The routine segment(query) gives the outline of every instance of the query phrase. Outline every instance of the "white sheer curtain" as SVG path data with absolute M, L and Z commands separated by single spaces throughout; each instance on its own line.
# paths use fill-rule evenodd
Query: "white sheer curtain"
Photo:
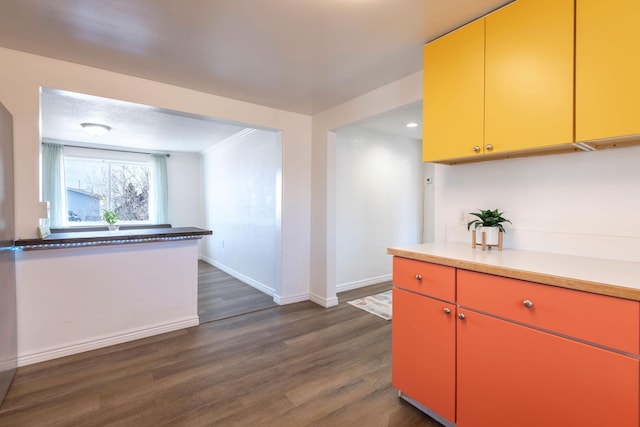
M 168 188 L 166 154 L 151 154 L 150 171 L 150 221 L 159 224 L 167 223 L 168 219 Z
M 42 195 L 43 201 L 48 201 L 50 206 L 50 212 L 49 225 L 52 227 L 63 227 L 66 223 L 66 193 L 64 175 L 64 146 L 58 144 L 42 143 Z

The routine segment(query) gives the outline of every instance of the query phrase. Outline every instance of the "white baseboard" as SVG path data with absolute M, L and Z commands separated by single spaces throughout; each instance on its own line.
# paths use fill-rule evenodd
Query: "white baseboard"
M 291 296 L 283 297 L 279 295 L 275 294 L 273 298 L 274 298 L 274 302 L 279 305 L 285 305 L 300 302 L 307 301 L 310 299 L 308 294 L 303 294 Z
M 338 305 L 339 302 L 337 297 L 327 299 L 314 294 L 310 294 L 309 299 L 313 302 L 323 307 L 327 308 L 332 307 Z
M 236 271 L 231 268 L 224 265 L 219 262 L 205 256 L 201 256 L 200 259 L 232 276 L 241 281 L 270 296 L 274 297 L 275 302 L 275 290 Z
M 393 280 L 392 279 L 392 275 L 390 274 L 388 275 L 380 276 L 362 280 L 341 284 L 336 286 L 336 292 L 339 293 L 363 287 L 377 284 Z
M 160 334 L 199 325 L 199 317 L 195 316 L 174 321 L 121 332 L 113 335 L 93 338 L 57 347 L 22 354 L 18 354 L 17 362 L 19 367 L 92 350 Z

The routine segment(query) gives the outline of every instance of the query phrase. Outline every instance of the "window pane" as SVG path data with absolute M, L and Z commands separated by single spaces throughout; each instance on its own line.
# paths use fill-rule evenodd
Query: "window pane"
M 118 215 L 121 221 L 147 221 L 149 218 L 148 208 L 149 186 L 148 182 L 149 178 L 149 169 L 147 165 L 143 166 L 141 165 L 118 163 L 111 163 L 111 207 Z
M 65 157 L 65 177 L 67 189 L 67 197 L 68 219 L 70 225 L 86 222 L 102 222 L 101 213 L 103 209 L 113 209 L 119 215 L 119 221 L 149 221 L 148 205 L 149 187 L 149 165 L 140 163 L 70 157 Z
M 67 203 L 68 219 L 71 225 L 78 222 L 92 222 L 101 221 L 101 212 L 105 207 L 107 191 L 108 175 L 108 164 L 102 162 L 97 160 L 65 158 L 65 176 Z

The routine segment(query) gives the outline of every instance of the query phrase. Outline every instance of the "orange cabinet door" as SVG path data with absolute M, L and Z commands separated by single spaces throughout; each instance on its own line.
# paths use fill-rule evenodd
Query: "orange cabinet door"
M 485 122 L 485 154 L 573 143 L 574 44 L 574 0 L 518 0 L 486 17 Z
M 576 5 L 576 140 L 581 141 L 636 134 L 640 133 L 640 123 L 637 103 L 640 98 L 640 54 L 640 28 L 638 24 L 640 17 L 640 2 L 636 0 L 615 0 L 611 1 L 593 0 L 577 0 Z
M 455 331 L 456 325 L 454 305 L 399 289 L 393 288 L 392 351 L 392 385 L 404 394 L 423 405 L 436 414 L 451 422 L 455 422 L 455 366 L 456 354 Z
M 484 18 L 471 23 L 425 45 L 424 49 L 423 120 L 423 161 L 438 161 L 482 154 L 484 135 Z
M 457 369 L 457 427 L 489 426 L 494 427 L 548 427 L 563 426 L 600 427 L 604 426 L 635 427 L 639 426 L 640 376 L 639 360 L 467 310 L 458 309 L 465 319 L 457 319 L 458 354 Z

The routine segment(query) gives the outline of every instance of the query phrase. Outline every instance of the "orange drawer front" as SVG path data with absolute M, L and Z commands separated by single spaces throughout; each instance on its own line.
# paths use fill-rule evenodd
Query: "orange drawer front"
M 457 280 L 458 304 L 466 308 L 474 309 L 500 317 L 634 354 L 640 354 L 640 302 L 528 282 L 458 269 Z
M 455 281 L 456 273 L 455 268 L 408 259 L 395 256 L 393 259 L 393 285 L 397 287 L 453 302 L 455 301 Z

